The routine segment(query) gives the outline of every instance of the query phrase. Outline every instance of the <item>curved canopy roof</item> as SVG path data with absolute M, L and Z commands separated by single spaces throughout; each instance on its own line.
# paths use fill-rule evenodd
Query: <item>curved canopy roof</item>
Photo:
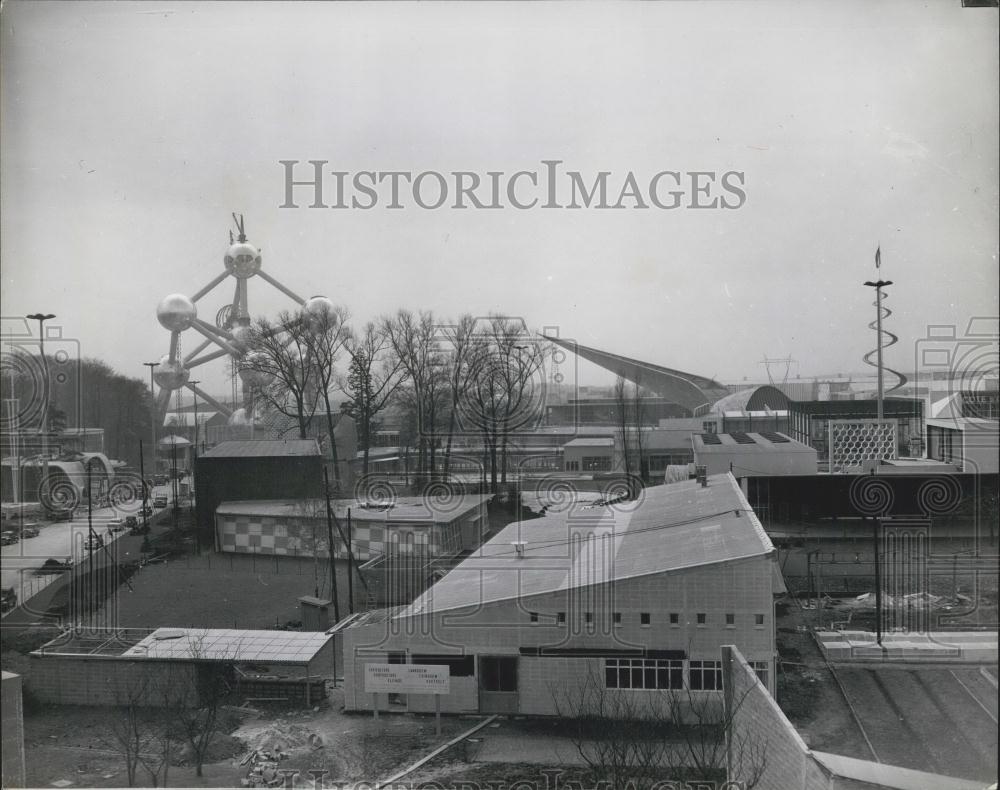
M 727 395 L 715 402 L 712 408 L 712 413 L 721 414 L 730 411 L 745 411 L 788 410 L 790 400 L 785 393 L 773 386 L 765 385 L 756 387 L 749 388 Z
M 562 339 L 543 335 L 544 339 L 562 347 L 591 362 L 655 393 L 661 397 L 688 409 L 695 415 L 703 413 L 714 403 L 729 394 L 729 390 L 722 384 L 712 379 L 602 351 Z

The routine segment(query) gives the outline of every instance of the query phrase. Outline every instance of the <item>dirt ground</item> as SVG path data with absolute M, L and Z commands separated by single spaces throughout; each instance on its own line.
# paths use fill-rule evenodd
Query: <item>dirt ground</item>
M 811 748 L 856 758 L 869 760 L 873 757 L 833 675 L 809 631 L 803 631 L 820 616 L 815 612 L 803 611 L 793 604 L 778 604 L 777 637 L 780 665 L 777 677 L 776 697 L 779 705 Z
M 231 733 L 218 736 L 200 779 L 188 764 L 171 767 L 168 783 L 174 786 L 237 787 L 247 769 L 239 764 L 251 749 L 283 752 L 287 756 L 278 763 L 281 770 L 298 771 L 309 787 L 308 771 L 320 772 L 326 783 L 338 782 L 375 781 L 388 776 L 476 724 L 477 717 L 442 717 L 442 736 L 436 736 L 433 716 L 382 715 L 377 725 L 371 716 L 342 713 L 342 693 L 336 689 L 330 698 L 312 710 L 273 708 L 262 711 L 263 716 L 243 715 Z M 123 758 L 115 751 L 108 730 L 109 717 L 119 715 L 111 708 L 42 706 L 25 710 L 25 732 L 28 786 L 38 787 L 66 780 L 76 787 L 127 787 Z M 150 780 L 140 775 L 139 784 L 147 787 Z

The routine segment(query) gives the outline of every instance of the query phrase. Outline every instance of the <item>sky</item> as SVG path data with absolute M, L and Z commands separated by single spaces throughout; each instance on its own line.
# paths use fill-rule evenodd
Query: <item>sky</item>
M 233 211 L 244 214 L 249 240 L 262 248 L 264 270 L 302 296 L 322 294 L 347 307 L 358 325 L 400 308 L 431 310 L 442 318 L 500 312 L 593 347 L 728 381 L 766 378 L 762 357 L 793 357 L 802 377 L 863 370 L 862 356 L 872 347 L 874 253 L 879 244 L 898 345 L 887 352 L 888 365 L 910 370 L 930 325 L 956 325 L 960 336 L 971 317 L 998 315 L 998 10 L 961 8 L 960 0 L 876 2 L 473 3 L 66 3 L 13 1 L 2 7 L 2 114 L 0 118 L 0 307 L 5 317 L 54 312 L 66 346 L 144 379 L 143 363 L 167 353 L 169 334 L 156 322 L 156 306 L 167 293 L 193 294 L 222 271 Z M 298 209 L 284 208 L 284 160 L 314 160 L 340 171 L 543 172 L 542 160 L 558 160 L 590 181 L 603 170 L 615 186 L 632 170 L 641 182 L 659 171 L 742 171 L 746 200 L 739 209 L 426 210 L 415 206 L 370 209 L 310 209 L 301 189 Z M 251 312 L 270 316 L 294 304 L 257 277 L 249 282 Z M 230 279 L 199 302 L 199 316 L 210 321 L 234 291 Z M 224 368 L 218 363 L 197 370 L 210 391 L 224 391 Z M 582 383 L 607 383 L 610 377 L 583 362 L 576 373 Z M 201 339 L 190 330 L 182 335 L 182 351 Z

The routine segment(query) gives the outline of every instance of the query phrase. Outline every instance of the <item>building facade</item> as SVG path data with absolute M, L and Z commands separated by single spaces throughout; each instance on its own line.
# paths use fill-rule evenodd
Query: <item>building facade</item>
M 448 665 L 451 691 L 440 699 L 441 711 L 546 715 L 566 713 L 565 703 L 586 684 L 593 683 L 610 693 L 632 693 L 655 701 L 665 692 L 719 694 L 721 688 L 720 644 L 738 644 L 769 688 L 773 688 L 775 645 L 773 614 L 774 595 L 784 591 L 772 546 L 731 475 L 710 476 L 705 487 L 693 481 L 645 489 L 640 500 L 609 505 L 577 505 L 532 521 L 509 525 L 408 606 L 365 613 L 338 625 L 344 648 L 345 706 L 349 711 L 388 707 L 388 697 L 365 692 L 365 665 L 393 663 Z M 409 711 L 435 710 L 433 698 L 410 693 L 402 702 Z

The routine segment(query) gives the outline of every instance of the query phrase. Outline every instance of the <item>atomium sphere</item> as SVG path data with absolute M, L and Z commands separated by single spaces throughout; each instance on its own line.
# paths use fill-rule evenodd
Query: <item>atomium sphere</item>
M 241 380 L 245 385 L 253 387 L 259 387 L 264 386 L 270 382 L 273 378 L 271 374 L 259 368 L 262 361 L 266 360 L 265 356 L 259 352 L 253 352 L 244 357 L 238 371 Z
M 165 297 L 159 304 L 157 308 L 157 318 L 163 327 L 171 332 L 178 331 L 183 331 L 189 328 L 197 317 L 197 308 L 190 298 L 182 294 L 172 294 Z
M 246 279 L 252 277 L 260 270 L 262 261 L 260 251 L 254 246 L 246 242 L 237 242 L 229 247 L 225 255 L 224 260 L 227 271 L 239 279 Z
M 332 313 L 335 309 L 333 302 L 328 297 L 318 295 L 313 296 L 306 300 L 302 308 L 304 312 L 313 315 L 321 316 L 325 313 Z
M 171 360 L 168 356 L 164 356 L 154 371 L 154 380 L 161 387 L 168 390 L 175 390 L 180 388 L 186 384 L 190 377 L 190 371 L 184 367 L 183 363 L 179 360 Z

